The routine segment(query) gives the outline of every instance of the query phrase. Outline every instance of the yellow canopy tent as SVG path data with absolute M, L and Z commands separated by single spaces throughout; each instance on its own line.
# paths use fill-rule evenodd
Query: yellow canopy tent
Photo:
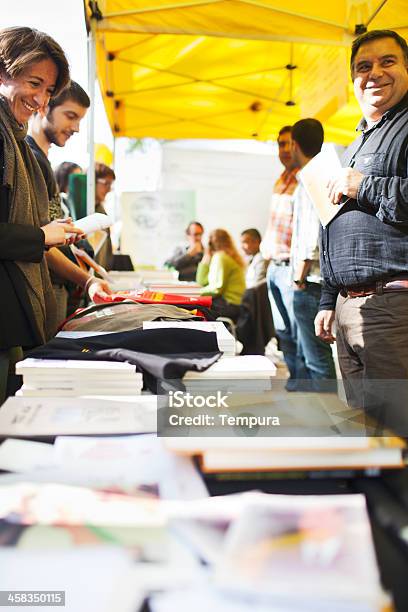
M 404 0 L 337 0 L 333 2 L 289 0 L 101 0 L 93 2 L 84 1 L 88 29 L 95 35 L 97 72 L 109 121 L 115 136 L 173 138 L 256 138 L 264 140 L 274 138 L 282 125 L 292 123 L 303 116 L 316 116 L 324 122 L 327 140 L 347 144 L 354 136 L 354 129 L 360 114 L 347 79 L 347 65 L 350 45 L 356 33 L 370 29 L 383 28 L 396 29 L 403 35 L 408 35 L 408 3 Z

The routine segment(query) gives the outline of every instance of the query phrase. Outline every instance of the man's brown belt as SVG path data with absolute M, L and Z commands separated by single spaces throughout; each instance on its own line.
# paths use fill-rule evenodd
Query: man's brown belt
M 399 279 L 380 280 L 375 282 L 375 283 L 347 288 L 344 288 L 340 293 L 345 297 L 351 297 L 349 298 L 362 297 L 376 294 L 379 295 L 385 293 L 399 291 L 408 291 L 408 279 L 404 279 L 398 278 Z

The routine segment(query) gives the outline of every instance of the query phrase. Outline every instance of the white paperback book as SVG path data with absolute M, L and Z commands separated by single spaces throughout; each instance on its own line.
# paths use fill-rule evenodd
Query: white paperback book
M 136 366 L 125 362 L 90 360 L 62 360 L 28 358 L 16 364 L 16 373 L 21 375 L 44 372 L 55 374 L 73 372 L 76 374 L 83 373 L 88 377 L 96 373 L 101 375 L 105 378 L 110 375 L 127 374 L 132 374 L 136 373 Z
M 272 361 L 265 356 L 257 355 L 247 355 L 245 356 L 224 357 L 202 372 L 189 371 L 184 375 L 184 380 L 222 379 L 227 380 L 236 379 L 241 380 L 261 380 L 272 377 L 276 375 L 276 367 Z
M 141 373 L 137 373 L 134 365 L 122 362 L 100 361 L 55 360 L 37 359 L 30 358 L 20 362 L 16 366 L 16 372 L 23 376 L 23 385 L 17 394 L 26 397 L 37 397 L 41 396 L 56 397 L 70 397 L 97 394 L 97 395 L 140 394 L 143 384 L 143 378 Z
M 157 430 L 157 396 L 146 396 L 136 396 L 133 401 L 106 400 L 86 398 L 34 397 L 9 397 L 0 409 L 0 436 L 31 437 L 51 437 L 61 435 L 93 435 L 151 433 Z
M 29 386 L 24 384 L 16 393 L 16 397 L 30 397 L 41 398 L 52 397 L 81 398 L 99 395 L 115 397 L 120 393 L 126 393 L 126 397 L 130 394 L 133 396 L 137 396 L 141 395 L 141 387 L 128 387 L 118 386 L 113 388 L 112 386 L 106 387 L 95 386 L 91 387 L 71 387 L 67 388 L 62 386 L 50 388 L 46 388 L 35 386 Z

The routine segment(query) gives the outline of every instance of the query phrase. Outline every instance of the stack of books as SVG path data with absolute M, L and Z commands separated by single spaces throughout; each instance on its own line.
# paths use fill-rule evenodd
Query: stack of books
M 222 322 L 188 321 L 149 321 L 143 323 L 143 329 L 176 328 L 197 329 L 201 331 L 212 332 L 216 332 L 219 350 L 225 354 L 223 355 L 231 356 L 235 355 L 235 349 L 236 345 L 234 336 L 230 333 Z M 225 377 L 224 373 L 221 377 Z
M 52 360 L 28 358 L 16 364 L 16 373 L 23 376 L 23 385 L 18 394 L 24 397 L 75 397 L 89 395 L 103 395 L 107 396 L 130 395 L 140 395 L 143 384 L 142 374 L 136 372 L 136 367 L 128 363 L 108 361 L 98 361 Z
M 276 367 L 272 361 L 266 357 L 258 355 L 248 355 L 246 356 L 224 357 L 211 366 L 206 370 L 202 372 L 190 371 L 186 373 L 184 380 L 219 380 L 262 381 L 268 380 L 270 383 L 270 379 L 276 375 Z
M 246 356 L 225 356 L 203 372 L 189 371 L 185 374 L 183 381 L 187 389 L 198 392 L 216 388 L 241 393 L 258 394 L 271 391 L 272 387 L 272 377 L 276 375 L 276 368 L 272 361 L 266 357 L 258 355 L 248 355 Z
M 403 440 L 394 436 L 372 437 L 343 437 L 339 436 L 327 437 L 308 437 L 214 437 L 208 438 L 190 437 L 166 438 L 166 447 L 176 453 L 198 457 L 203 473 L 260 472 L 281 472 L 300 471 L 305 472 L 321 470 L 327 471 L 346 470 L 365 470 L 369 468 L 404 468 L 403 453 L 406 446 Z

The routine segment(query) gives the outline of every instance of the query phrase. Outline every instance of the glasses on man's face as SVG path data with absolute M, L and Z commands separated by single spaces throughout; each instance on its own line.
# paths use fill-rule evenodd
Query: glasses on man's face
M 196 233 L 191 233 L 190 236 L 195 237 L 199 237 L 201 238 L 203 234 L 202 232 L 194 232 Z

